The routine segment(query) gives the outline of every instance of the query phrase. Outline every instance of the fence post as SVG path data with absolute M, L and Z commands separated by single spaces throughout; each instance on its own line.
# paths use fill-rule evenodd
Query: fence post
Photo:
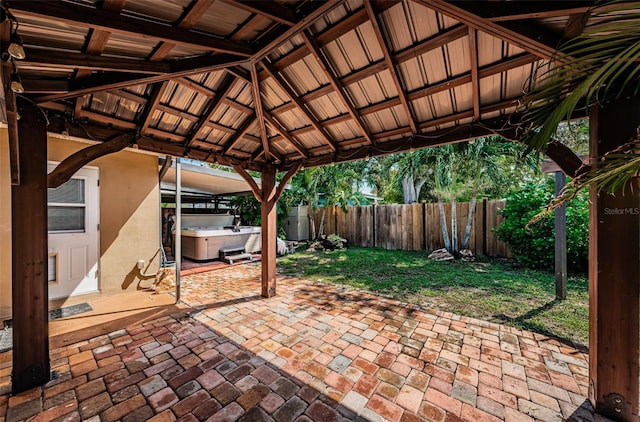
M 377 236 L 376 227 L 376 206 L 375 202 L 372 206 L 372 247 L 376 248 L 376 234 Z
M 483 197 L 483 205 L 482 210 L 483 208 L 482 227 L 482 254 L 486 256 L 487 254 L 487 199 Z

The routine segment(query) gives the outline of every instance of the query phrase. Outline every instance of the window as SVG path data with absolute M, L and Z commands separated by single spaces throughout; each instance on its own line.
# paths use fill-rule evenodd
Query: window
M 57 188 L 48 188 L 48 229 L 49 233 L 80 233 L 85 232 L 85 217 L 86 213 L 85 194 L 85 179 L 73 178 Z

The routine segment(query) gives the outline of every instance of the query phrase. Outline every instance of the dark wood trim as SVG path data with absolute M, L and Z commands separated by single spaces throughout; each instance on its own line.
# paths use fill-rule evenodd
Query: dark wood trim
M 384 56 L 387 69 L 390 73 L 403 108 L 406 114 L 412 133 L 416 134 L 418 131 L 415 117 L 413 113 L 398 71 L 396 69 L 396 64 L 389 47 L 388 43 L 383 34 L 380 23 L 378 20 L 378 16 L 372 5 L 368 2 L 364 2 L 365 8 L 377 39 Z
M 239 56 L 249 57 L 253 55 L 252 49 L 245 43 L 230 40 L 202 33 L 195 33 L 189 30 L 169 26 L 147 20 L 126 16 L 107 10 L 84 6 L 75 3 L 43 2 L 17 2 L 10 4 L 10 10 L 26 15 L 44 18 L 80 27 L 97 29 L 109 32 L 154 39 L 175 44 L 217 52 L 233 54 Z
M 369 143 L 374 144 L 369 130 L 364 123 L 351 100 L 348 96 L 344 87 L 333 73 L 330 64 L 321 51 L 320 47 L 316 42 L 311 34 L 304 30 L 301 35 L 305 43 L 318 63 L 333 89 L 333 90 L 338 96 L 351 117 L 363 134 L 365 138 Z
M 49 339 L 48 334 L 48 283 L 47 276 L 48 258 L 47 235 L 47 143 L 46 120 L 38 107 L 19 97 L 17 101 L 20 118 L 18 122 L 19 144 L 21 150 L 30 152 L 19 157 L 21 173 L 20 184 L 11 186 L 12 292 L 13 356 L 12 361 L 12 393 L 15 395 L 50 381 Z
M 239 8 L 264 17 L 277 22 L 291 27 L 297 23 L 295 14 L 292 10 L 284 5 L 278 3 L 261 0 L 260 1 L 246 0 L 239 1 L 233 0 L 225 0 L 225 2 Z
M 552 139 L 547 145 L 545 153 L 548 157 L 552 159 L 565 174 L 572 178 L 577 176 L 579 171 L 583 165 L 583 160 L 568 147 L 560 142 Z
M 47 188 L 56 188 L 60 186 L 70 179 L 74 174 L 84 166 L 96 159 L 112 153 L 118 152 L 134 143 L 134 136 L 131 134 L 121 134 L 104 142 L 86 147 L 72 154 L 57 165 L 56 168 L 47 175 Z
M 289 99 L 295 103 L 298 108 L 308 119 L 313 127 L 317 130 L 328 145 L 335 150 L 339 149 L 337 145 L 330 137 L 323 127 L 307 108 L 305 104 L 301 101 L 297 93 L 294 92 L 283 76 L 279 74 L 277 70 L 272 65 L 265 61 L 261 62 L 269 75 L 269 76 L 273 78 L 275 83 L 285 92 Z
M 515 3 L 499 2 L 488 5 L 482 2 L 476 2 L 460 1 L 458 0 L 449 2 L 459 7 L 463 7 L 467 10 L 486 20 L 494 22 L 530 19 L 540 19 L 558 17 L 564 17 L 571 14 L 578 13 L 584 13 L 594 6 L 592 1 L 573 0 L 571 1 L 561 0 L 556 0 L 552 2 L 536 1 L 519 1 Z

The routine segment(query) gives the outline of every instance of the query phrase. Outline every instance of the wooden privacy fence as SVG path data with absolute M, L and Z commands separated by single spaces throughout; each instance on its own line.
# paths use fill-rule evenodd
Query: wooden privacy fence
M 432 203 L 423 204 L 401 204 L 358 206 L 350 206 L 345 213 L 339 206 L 326 209 L 324 234 L 335 233 L 349 240 L 351 244 L 366 247 L 379 247 L 391 250 L 434 250 L 444 247 L 438 204 Z M 484 201 L 477 202 L 470 239 L 469 247 L 474 253 L 494 257 L 512 257 L 508 247 L 504 242 L 499 241 L 492 229 L 499 226 L 504 219 L 497 211 L 504 208 L 506 201 Z M 457 203 L 458 235 L 458 243 L 462 244 L 469 212 L 469 203 Z M 448 230 L 451 234 L 451 203 L 444 204 Z M 313 212 L 317 231 L 319 227 L 322 214 L 322 207 Z

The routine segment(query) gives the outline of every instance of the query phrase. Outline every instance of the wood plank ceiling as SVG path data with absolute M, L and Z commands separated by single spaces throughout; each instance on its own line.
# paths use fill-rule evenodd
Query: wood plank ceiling
M 394 0 L 374 1 L 350 0 L 308 1 L 287 0 L 275 2 L 226 0 L 79 0 L 71 1 L 3 1 L 7 18 L 3 23 L 23 37 L 26 57 L 13 63 L 28 96 L 49 114 L 49 130 L 101 141 L 121 131 L 133 134 L 139 149 L 260 170 L 267 162 L 284 171 L 301 163 L 307 167 L 424 147 L 496 133 L 513 136 L 513 128 L 507 124 L 523 91 L 535 82 L 536 70 L 548 63 L 560 41 L 578 35 L 588 20 L 592 1 L 488 1 Z M 8 45 L 6 29 L 2 45 Z

